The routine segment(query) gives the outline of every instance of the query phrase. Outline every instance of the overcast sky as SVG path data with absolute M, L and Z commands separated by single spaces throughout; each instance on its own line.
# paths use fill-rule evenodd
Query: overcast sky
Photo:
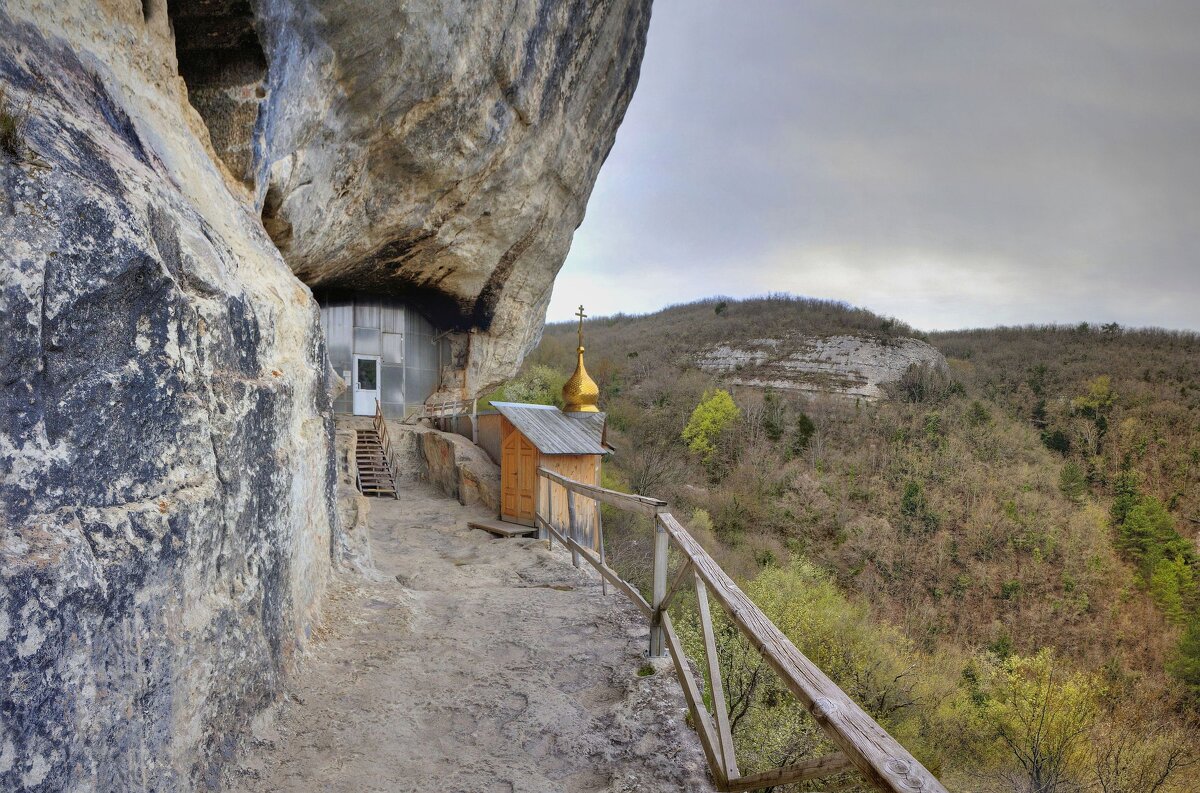
M 912 3 L 831 0 L 656 0 L 638 87 L 556 286 L 548 319 L 566 320 L 582 301 L 591 314 L 634 313 L 716 294 L 742 296 L 777 291 L 844 300 L 928 330 L 1035 322 L 1117 321 L 1123 324 L 1200 329 L 1200 1 L 946 0 Z

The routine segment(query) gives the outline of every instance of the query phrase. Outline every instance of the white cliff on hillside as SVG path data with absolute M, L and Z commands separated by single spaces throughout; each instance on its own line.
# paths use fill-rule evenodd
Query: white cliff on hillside
M 702 370 L 724 374 L 731 384 L 817 393 L 826 393 L 873 399 L 882 396 L 881 385 L 898 381 L 911 364 L 924 364 L 943 369 L 947 366 L 944 356 L 929 344 L 913 338 L 846 335 L 819 337 L 796 334 L 777 339 L 765 338 L 719 344 L 703 352 L 696 360 Z

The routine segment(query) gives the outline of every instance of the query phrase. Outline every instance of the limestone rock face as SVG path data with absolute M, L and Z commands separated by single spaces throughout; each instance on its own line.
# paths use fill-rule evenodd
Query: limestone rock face
M 272 699 L 309 632 L 333 564 L 369 565 L 369 556 L 351 527 L 365 512 L 346 490 L 353 471 L 337 468 L 329 392 L 335 387 L 308 284 L 399 293 L 458 336 L 451 390 L 474 392 L 512 372 L 539 335 L 551 285 L 635 84 L 650 0 L 518 0 L 505 4 L 444 0 L 12 0 L 0 4 L 0 80 L 9 110 L 28 113 L 23 155 L 0 151 L 0 790 L 186 790 L 211 788 L 252 718 Z M 491 498 L 488 476 L 462 476 L 468 498 Z
M 275 696 L 295 650 L 305 639 L 324 589 L 338 528 L 324 348 L 310 292 L 292 275 L 246 200 L 230 192 L 179 80 L 166 15 L 152 3 L 105 0 L 59 0 L 0 4 L 0 78 L 13 108 L 28 108 L 25 158 L 0 154 L 0 790 L 184 790 L 207 787 L 256 711 Z
M 553 282 L 636 84 L 650 12 L 650 0 L 515 0 L 503 3 L 433 0 L 365 4 L 362 0 L 260 0 L 257 24 L 269 66 L 260 118 L 256 186 L 265 224 L 294 272 L 310 286 L 375 290 L 407 297 L 441 328 L 458 330 L 455 368 L 444 388 L 469 398 L 514 372 L 526 352 L 538 341 Z
M 483 450 L 462 436 L 419 425 L 409 425 L 388 421 L 389 433 L 404 446 L 413 445 L 418 454 L 414 461 L 422 476 L 445 494 L 456 499 L 464 506 L 482 505 L 497 513 L 500 509 L 501 485 L 499 466 L 491 460 Z
M 765 338 L 716 345 L 699 356 L 696 364 L 703 370 L 725 374 L 733 384 L 875 399 L 882 396 L 881 385 L 898 381 L 911 364 L 925 364 L 944 370 L 947 366 L 944 356 L 929 344 L 913 338 L 881 338 L 853 335 L 819 337 L 796 334 L 781 338 Z

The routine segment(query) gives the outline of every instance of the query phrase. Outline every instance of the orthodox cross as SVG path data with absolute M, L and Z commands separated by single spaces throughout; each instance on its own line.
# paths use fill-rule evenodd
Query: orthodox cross
M 584 306 L 580 304 L 578 312 L 574 315 L 579 318 L 579 326 L 578 331 L 579 347 L 583 347 L 583 321 L 587 316 L 584 312 Z

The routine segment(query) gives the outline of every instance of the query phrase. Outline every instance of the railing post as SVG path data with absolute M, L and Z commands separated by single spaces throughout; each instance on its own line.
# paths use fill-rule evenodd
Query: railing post
M 606 557 L 604 544 L 601 506 L 599 500 L 593 500 L 594 508 L 594 515 L 596 539 L 598 544 L 599 557 L 602 565 L 606 565 Z M 602 590 L 602 594 L 606 596 L 608 593 L 608 584 L 607 579 L 601 576 Z
M 655 533 L 652 602 L 652 613 L 649 656 L 654 657 L 661 657 L 667 654 L 666 645 L 662 623 L 662 606 L 666 595 L 669 536 L 657 513 L 654 519 Z
M 568 537 L 577 544 L 579 543 L 579 536 L 575 500 L 575 492 L 567 488 L 567 500 L 569 520 L 569 530 Z M 580 558 L 578 551 L 572 546 L 572 560 L 575 567 L 580 569 L 581 565 Z
M 547 477 L 543 477 L 546 484 L 546 511 L 544 521 L 546 525 L 546 537 L 548 544 L 548 549 L 552 551 L 553 545 L 553 534 L 549 528 L 553 526 L 554 514 L 554 482 Z

